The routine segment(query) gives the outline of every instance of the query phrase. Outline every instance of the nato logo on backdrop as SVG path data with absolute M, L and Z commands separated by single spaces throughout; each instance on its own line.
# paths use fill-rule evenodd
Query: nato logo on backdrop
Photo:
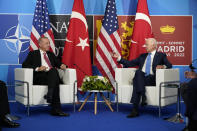
M 0 63 L 5 64 L 20 64 L 23 62 L 27 55 L 29 51 L 30 34 L 31 32 L 32 23 L 33 15 L 23 15 L 15 14 L 17 15 L 11 14 L 13 15 L 7 14 L 0 14 L 0 20 L 1 18 L 0 25 L 0 56 L 2 56 L 0 60 Z

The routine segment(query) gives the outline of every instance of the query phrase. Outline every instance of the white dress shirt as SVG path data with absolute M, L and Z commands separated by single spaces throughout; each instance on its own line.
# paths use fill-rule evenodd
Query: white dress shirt
M 44 58 L 44 54 L 45 52 L 47 57 L 48 57 L 47 53 L 44 51 L 40 49 L 38 50 L 40 50 L 41 58 L 41 66 L 43 66 L 47 67 L 46 71 L 50 71 L 48 70 L 50 69 L 48 64 L 47 63 Z M 39 68 L 38 66 L 35 70 L 36 71 L 38 71 L 38 67 Z
M 151 53 L 151 67 L 150 67 L 151 69 L 150 70 L 150 74 L 153 75 L 153 71 L 152 71 L 152 63 L 153 63 L 153 60 L 156 52 L 156 50 L 155 50 L 149 53 Z M 145 74 L 146 62 L 147 62 L 147 57 L 146 58 L 145 62 L 144 62 L 144 65 L 143 65 L 142 70 Z M 147 56 L 148 56 L 148 55 Z

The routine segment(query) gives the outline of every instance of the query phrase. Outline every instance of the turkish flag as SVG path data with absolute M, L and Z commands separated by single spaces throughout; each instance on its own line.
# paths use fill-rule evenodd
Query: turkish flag
M 148 9 L 147 0 L 138 0 L 138 2 L 136 14 L 134 27 L 132 37 L 130 49 L 129 60 L 132 60 L 138 58 L 140 54 L 145 53 L 146 53 L 145 45 L 145 39 L 153 37 L 152 28 L 151 22 Z
M 74 2 L 71 16 L 68 29 L 67 35 L 64 48 L 62 59 L 62 62 L 68 66 L 70 68 L 75 68 L 77 72 L 77 75 L 78 87 L 80 87 L 85 76 L 86 75 L 92 75 L 92 70 L 90 53 L 90 49 L 88 31 L 88 27 L 87 23 L 84 9 L 83 0 L 74 0 Z

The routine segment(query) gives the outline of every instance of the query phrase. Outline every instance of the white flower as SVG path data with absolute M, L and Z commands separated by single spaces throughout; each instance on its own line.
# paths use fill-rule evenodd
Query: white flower
M 89 82 L 90 80 L 90 78 L 88 76 L 86 80 Z
M 98 76 L 97 79 L 103 81 L 104 81 L 104 77 L 102 76 Z
M 86 76 L 83 80 L 84 83 L 86 80 Z
M 107 80 L 105 79 L 104 78 L 104 83 L 107 84 Z
M 85 76 L 85 79 L 84 77 L 83 82 L 88 81 L 88 78 L 90 77 Z

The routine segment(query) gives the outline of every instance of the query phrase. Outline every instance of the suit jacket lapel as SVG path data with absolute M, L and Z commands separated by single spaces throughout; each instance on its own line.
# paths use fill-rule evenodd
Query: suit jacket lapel
M 39 67 L 42 65 L 41 61 L 41 57 L 40 50 L 37 50 L 37 59 Z
M 155 65 L 157 61 L 158 55 L 158 53 L 156 51 L 154 58 L 153 57 L 153 61 L 152 65 Z
M 153 73 L 154 71 L 154 67 L 156 70 L 157 61 L 158 57 L 158 53 L 156 51 L 154 58 L 153 57 L 152 69 Z
M 146 60 L 148 54 L 147 52 L 144 56 L 142 66 L 142 68 Z

